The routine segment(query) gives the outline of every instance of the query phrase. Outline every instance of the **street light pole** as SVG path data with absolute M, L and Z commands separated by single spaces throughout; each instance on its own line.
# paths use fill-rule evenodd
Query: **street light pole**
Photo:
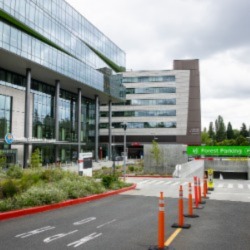
M 125 183 L 126 173 L 126 158 L 127 154 L 126 147 L 126 135 L 127 123 L 124 122 L 123 124 L 124 132 L 124 166 L 123 170 L 124 174 L 124 181 Z

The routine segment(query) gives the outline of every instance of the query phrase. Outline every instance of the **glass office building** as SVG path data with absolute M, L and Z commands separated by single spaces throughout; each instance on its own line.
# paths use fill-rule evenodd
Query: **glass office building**
M 125 91 L 122 82 L 122 76 L 116 73 L 125 71 L 125 53 L 106 36 L 66 2 L 62 0 L 16 0 L 8 1 L 0 0 L 0 132 L 0 151 L 9 153 L 10 161 L 19 162 L 26 166 L 32 151 L 37 148 L 41 149 L 43 164 L 59 161 L 63 162 L 76 160 L 81 151 L 93 151 L 95 158 L 98 158 L 99 131 L 99 105 L 120 102 L 124 99 Z M 13 144 L 8 144 L 4 137 L 9 132 L 14 138 Z
M 154 139 L 161 144 L 177 144 L 200 145 L 201 141 L 201 120 L 200 97 L 200 83 L 199 60 L 174 60 L 173 70 L 152 70 L 130 71 L 122 73 L 123 79 L 123 83 L 126 89 L 126 98 L 125 102 L 112 105 L 112 137 L 109 136 L 110 132 L 108 129 L 110 123 L 108 106 L 101 106 L 100 133 L 100 140 L 105 154 L 109 154 L 121 155 L 124 150 L 124 133 L 123 124 L 127 123 L 126 136 L 126 146 L 129 158 L 140 158 L 143 154 L 144 145 L 151 144 Z

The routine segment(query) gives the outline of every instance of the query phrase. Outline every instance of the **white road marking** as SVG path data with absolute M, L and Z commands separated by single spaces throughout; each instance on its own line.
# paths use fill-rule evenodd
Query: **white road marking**
M 153 180 L 151 181 L 150 181 L 146 184 L 152 184 L 156 182 L 158 182 L 158 180 Z
M 217 188 L 218 187 L 219 188 L 223 188 L 224 184 L 218 184 Z
M 87 218 L 77 222 L 74 222 L 73 225 L 81 225 L 87 223 L 91 221 L 96 220 L 96 217 L 91 217 Z
M 155 185 L 159 185 L 165 182 L 166 181 L 160 181 L 156 183 L 155 184 Z
M 243 189 L 243 184 L 238 184 L 238 188 L 241 189 Z
M 152 180 L 145 180 L 138 182 L 138 184 L 144 184 L 150 182 Z
M 167 185 L 173 182 L 171 181 L 167 181 L 169 182 L 166 182 L 162 185 Z
M 248 189 L 250 189 L 250 184 L 246 185 L 248 186 Z
M 97 226 L 97 228 L 100 228 L 104 226 L 112 223 L 116 221 L 116 219 L 109 221 L 101 225 Z
M 228 186 L 228 188 L 233 188 L 233 184 L 229 183 Z
M 80 240 L 73 242 L 67 245 L 68 246 L 72 246 L 76 248 L 77 247 L 81 245 L 86 243 L 87 242 L 96 238 L 102 235 L 102 233 L 97 234 L 96 232 L 94 233 L 93 233 L 85 237 L 80 239 Z
M 175 186 L 179 184 L 181 182 L 178 181 L 172 184 L 171 185 L 171 186 Z
M 63 233 L 55 235 L 52 236 L 45 239 L 44 240 L 45 243 L 49 243 L 55 240 L 62 238 L 66 236 L 74 233 L 78 231 L 79 230 L 75 230 L 67 233 Z
M 42 233 L 42 232 L 54 229 L 56 228 L 51 226 L 46 226 L 48 227 L 45 227 L 33 230 L 34 231 L 31 231 L 14 236 L 17 237 L 24 238 L 37 234 Z
M 188 184 L 188 182 L 184 182 L 183 184 L 182 182 L 182 186 L 184 186 Z

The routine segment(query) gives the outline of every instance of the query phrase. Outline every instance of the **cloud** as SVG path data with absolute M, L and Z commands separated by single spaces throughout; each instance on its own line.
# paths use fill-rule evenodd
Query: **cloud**
M 145 69 L 172 69 L 173 59 L 200 59 L 200 65 L 202 108 L 202 126 L 208 126 L 210 121 L 214 121 L 220 115 L 227 121 L 231 122 L 235 128 L 240 128 L 243 122 L 250 126 L 249 96 L 250 68 L 250 34 L 249 29 L 250 17 L 249 13 L 250 7 L 250 0 L 244 0 L 155 0 L 108 0 L 104 1 L 92 0 L 67 0 L 81 13 L 121 48 L 126 52 L 127 62 L 127 69 L 140 70 Z

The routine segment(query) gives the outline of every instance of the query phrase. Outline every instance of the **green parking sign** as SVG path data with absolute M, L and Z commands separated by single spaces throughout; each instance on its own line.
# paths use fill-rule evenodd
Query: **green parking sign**
M 250 158 L 250 146 L 188 146 L 187 149 L 187 153 L 188 155 L 199 156 L 249 156 Z

